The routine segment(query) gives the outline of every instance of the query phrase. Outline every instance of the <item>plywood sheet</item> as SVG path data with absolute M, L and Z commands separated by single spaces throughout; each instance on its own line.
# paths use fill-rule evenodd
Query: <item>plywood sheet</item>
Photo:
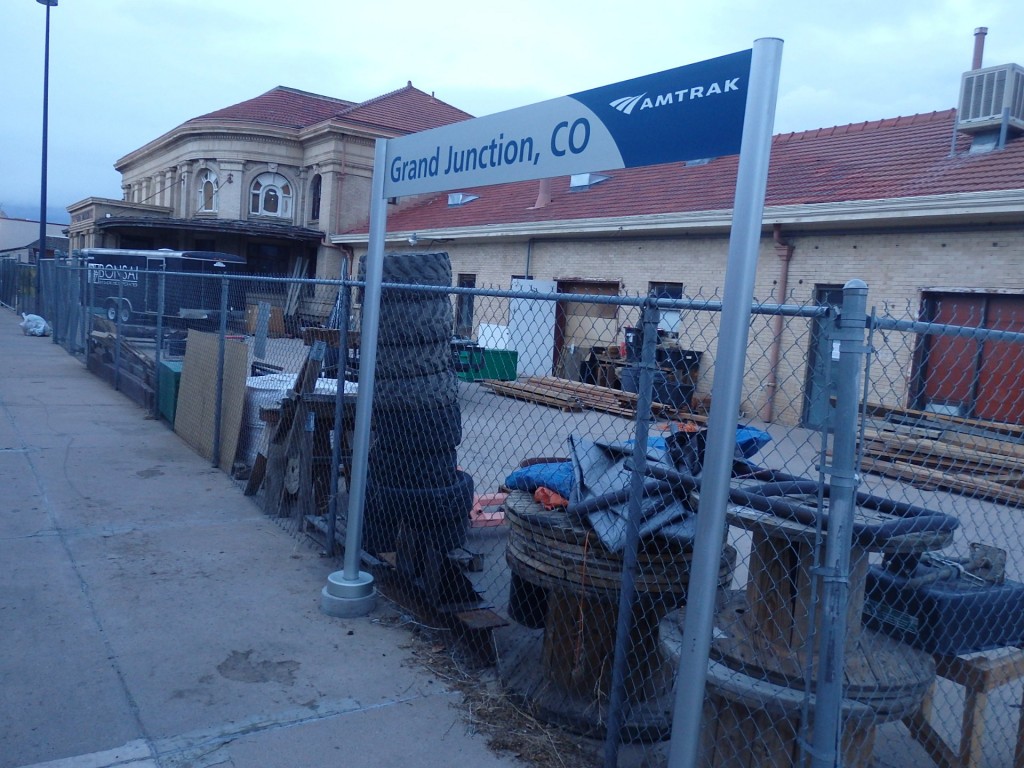
M 208 460 L 213 460 L 219 353 L 219 338 L 217 334 L 189 330 L 179 389 L 174 429 L 176 433 L 198 453 Z M 237 340 L 226 340 L 225 345 L 220 430 L 220 447 L 218 465 L 224 472 L 231 472 L 242 425 L 248 368 L 248 351 L 245 343 Z

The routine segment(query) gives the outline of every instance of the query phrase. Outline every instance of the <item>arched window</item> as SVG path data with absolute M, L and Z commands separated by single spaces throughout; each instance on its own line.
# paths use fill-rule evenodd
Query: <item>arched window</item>
M 261 174 L 252 182 L 250 196 L 250 214 L 272 216 L 287 218 L 292 217 L 292 193 L 291 186 L 285 177 L 279 174 L 270 172 Z
M 205 169 L 197 176 L 197 197 L 196 210 L 199 212 L 215 212 L 217 209 L 217 195 L 218 187 L 216 174 L 211 170 Z
M 311 202 L 310 215 L 310 220 L 315 221 L 319 220 L 320 216 L 321 196 L 322 190 L 322 176 L 319 174 L 315 174 L 312 179 L 310 189 L 310 198 Z

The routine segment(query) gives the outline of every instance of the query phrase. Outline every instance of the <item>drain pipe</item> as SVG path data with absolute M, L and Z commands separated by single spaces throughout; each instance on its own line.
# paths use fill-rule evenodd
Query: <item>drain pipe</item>
M 546 206 L 552 201 L 551 186 L 551 178 L 544 178 L 539 180 L 538 189 L 538 195 L 533 206 L 527 210 L 536 210 Z M 532 264 L 532 254 L 534 242 L 534 238 L 530 238 L 527 243 L 526 260 L 524 275 L 526 279 L 530 279 Z
M 770 357 L 768 375 L 765 385 L 765 397 L 760 416 L 762 421 L 766 423 L 772 423 L 775 415 L 775 401 L 777 390 L 779 361 L 781 353 L 781 339 L 784 326 L 784 319 L 782 315 L 776 315 L 773 319 L 773 338 L 769 353 Z M 793 245 L 784 241 L 781 230 L 781 225 L 777 223 L 773 225 L 774 248 L 781 261 L 781 269 L 778 281 L 778 303 L 785 303 L 788 287 L 788 280 L 790 264 L 794 249 Z

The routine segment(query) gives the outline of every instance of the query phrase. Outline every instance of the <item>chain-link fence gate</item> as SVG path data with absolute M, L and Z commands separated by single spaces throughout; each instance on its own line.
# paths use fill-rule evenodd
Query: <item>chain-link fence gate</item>
M 362 561 L 394 600 L 462 639 L 460 645 L 488 662 L 503 696 L 555 731 L 572 734 L 590 746 L 592 764 L 666 765 L 673 725 L 676 686 L 705 683 L 698 766 L 863 765 L 1018 766 L 1024 612 L 1020 513 L 1023 460 L 1020 371 L 1024 361 L 1020 318 L 922 323 L 919 312 L 869 311 L 837 290 L 808 305 L 773 296 L 754 305 L 716 594 L 688 595 L 707 422 L 714 394 L 715 360 L 721 304 L 717 295 L 668 298 L 554 293 L 540 284 L 518 283 L 515 290 L 455 287 L 445 255 L 386 257 L 364 508 Z M 55 338 L 228 473 L 284 528 L 336 556 L 345 542 L 360 348 L 361 282 L 245 277 L 193 278 L 178 298 L 185 276 L 162 272 L 140 276 L 155 300 L 153 313 L 108 314 L 96 300 L 97 278 L 72 260 L 58 272 Z M 687 607 L 700 599 L 713 601 L 716 630 L 699 670 L 687 669 L 681 643 Z

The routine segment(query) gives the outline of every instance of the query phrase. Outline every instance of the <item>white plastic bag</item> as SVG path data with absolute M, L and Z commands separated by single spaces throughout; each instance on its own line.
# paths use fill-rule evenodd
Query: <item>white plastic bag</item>
M 35 336 L 49 336 L 52 330 L 49 324 L 39 315 L 22 313 L 23 320 L 20 324 L 23 330 L 24 335 Z

